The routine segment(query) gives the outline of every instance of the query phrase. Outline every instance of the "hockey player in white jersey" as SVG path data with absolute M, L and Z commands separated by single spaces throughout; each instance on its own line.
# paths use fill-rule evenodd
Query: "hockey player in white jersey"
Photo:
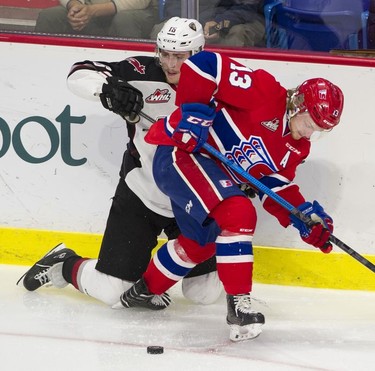
M 132 286 L 143 275 L 151 256 L 151 251 L 157 244 L 157 238 L 163 231 L 170 240 L 178 237 L 179 231 L 172 214 L 170 200 L 159 190 L 154 181 L 152 173 L 152 161 L 156 147 L 148 144 L 143 140 L 151 123 L 139 115 L 141 110 L 155 119 L 169 115 L 175 110 L 175 92 L 180 76 L 180 68 L 185 59 L 203 49 L 204 43 L 202 27 L 196 20 L 174 17 L 168 21 L 157 36 L 157 57 L 145 56 L 134 56 L 122 61 L 113 63 L 88 61 L 78 62 L 73 65 L 67 79 L 68 88 L 75 94 L 84 98 L 99 102 L 106 108 L 122 117 L 126 122 L 129 137 L 120 172 L 120 179 L 112 203 L 98 259 L 82 258 L 62 243 L 51 250 L 28 270 L 19 280 L 27 290 L 33 291 L 46 284 L 51 284 L 56 287 L 64 287 L 69 283 L 83 293 L 93 297 L 111 306 L 119 301 L 121 294 Z M 182 287 L 183 294 L 192 301 L 203 304 L 213 303 L 219 296 L 222 288 L 217 275 L 215 258 L 211 258 L 199 265 L 183 280 Z M 164 294 L 158 299 L 170 301 L 168 294 Z

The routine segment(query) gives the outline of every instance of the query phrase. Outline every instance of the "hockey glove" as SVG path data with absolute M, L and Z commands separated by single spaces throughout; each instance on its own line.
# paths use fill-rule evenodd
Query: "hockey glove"
M 243 191 L 248 198 L 251 199 L 255 198 L 257 195 L 257 191 L 248 184 L 246 183 L 242 183 L 240 186 L 241 191 Z
M 100 100 L 105 108 L 121 116 L 129 123 L 135 124 L 140 120 L 139 113 L 142 109 L 144 104 L 142 92 L 120 78 L 113 76 L 107 78 L 107 83 L 103 84 L 102 88 L 102 92 L 100 95 Z
M 305 215 L 310 217 L 315 223 L 312 227 L 308 227 L 304 222 L 294 215 L 290 215 L 292 225 L 299 230 L 301 237 L 303 241 L 320 249 L 324 253 L 330 253 L 332 250 L 332 245 L 329 241 L 329 237 L 333 231 L 333 220 L 324 210 L 322 206 L 315 200 L 312 204 L 309 202 L 305 202 L 297 208 Z
M 216 115 L 215 108 L 204 104 L 196 103 L 189 103 L 181 105 L 182 118 L 172 135 L 172 139 L 176 142 L 176 146 L 188 152 L 198 152 L 200 149 L 207 140 L 210 126 L 211 126 Z

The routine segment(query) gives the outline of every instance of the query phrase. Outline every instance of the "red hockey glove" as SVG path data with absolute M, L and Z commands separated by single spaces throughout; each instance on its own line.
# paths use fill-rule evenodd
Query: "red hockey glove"
M 315 200 L 313 203 L 305 202 L 297 208 L 304 214 L 317 223 L 310 227 L 309 227 L 297 217 L 293 215 L 290 215 L 292 225 L 299 230 L 301 237 L 303 241 L 320 249 L 324 253 L 330 253 L 332 250 L 332 245 L 329 241 L 329 237 L 333 231 L 333 220 L 324 210 L 322 206 Z
M 181 105 L 182 118 L 172 135 L 172 139 L 176 142 L 176 146 L 188 152 L 198 152 L 200 149 L 207 140 L 210 126 L 211 126 L 216 115 L 215 108 L 204 104 L 196 103 L 190 103 Z

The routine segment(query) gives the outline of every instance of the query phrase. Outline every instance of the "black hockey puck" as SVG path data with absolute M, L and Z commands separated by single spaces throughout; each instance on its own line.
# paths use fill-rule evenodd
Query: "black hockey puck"
M 147 349 L 147 353 L 150 354 L 163 354 L 164 350 L 165 349 L 161 346 L 148 346 Z

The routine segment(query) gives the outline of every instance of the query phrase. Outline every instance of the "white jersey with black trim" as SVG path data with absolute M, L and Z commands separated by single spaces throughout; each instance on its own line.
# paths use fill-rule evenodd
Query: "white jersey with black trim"
M 87 61 L 75 63 L 72 67 L 67 79 L 68 88 L 75 94 L 83 98 L 100 102 L 99 94 L 102 90 L 102 86 L 108 76 L 117 76 L 122 78 L 142 92 L 144 101 L 143 112 L 155 120 L 168 115 L 176 109 L 175 102 L 175 88 L 166 82 L 164 73 L 153 57 L 138 56 L 128 58 L 124 61 L 111 63 Z M 168 197 L 159 190 L 155 183 L 152 172 L 153 157 L 157 147 L 144 142 L 144 137 L 152 123 L 142 117 L 132 131 L 128 130 L 130 140 L 135 146 L 140 156 L 141 167 L 137 167 L 126 173 L 125 180 L 129 187 L 142 201 L 149 209 L 162 216 L 173 217 L 170 201 Z

